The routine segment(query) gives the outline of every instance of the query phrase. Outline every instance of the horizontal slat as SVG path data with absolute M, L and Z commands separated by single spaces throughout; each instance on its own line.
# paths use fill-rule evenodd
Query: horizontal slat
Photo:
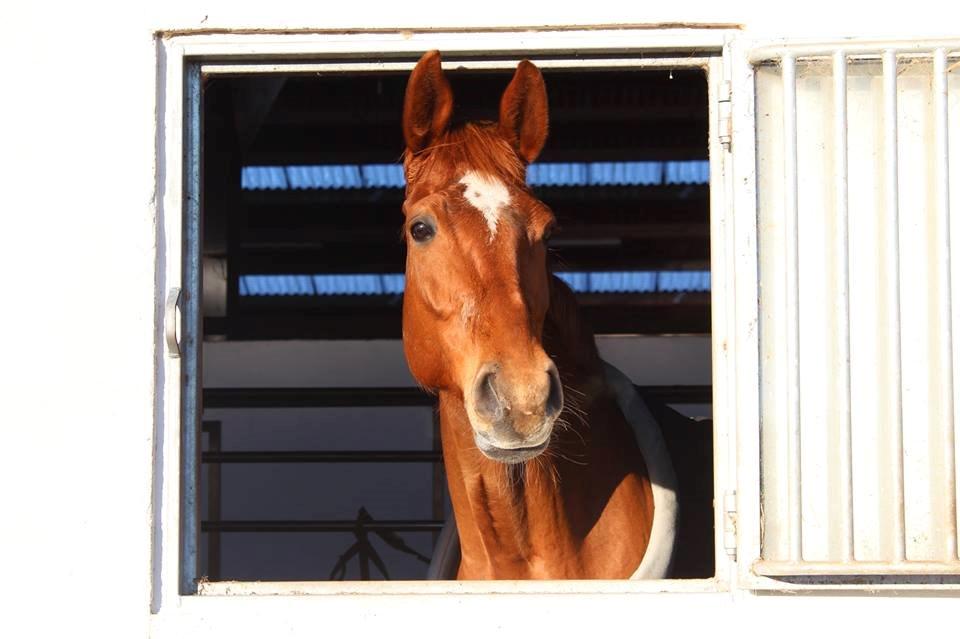
M 210 451 L 202 453 L 202 462 L 214 464 L 231 463 L 242 463 L 246 464 L 257 463 L 408 463 L 439 462 L 443 460 L 440 451 L 387 451 L 360 450 L 356 451 Z
M 355 308 L 329 312 L 324 309 L 299 308 L 296 313 L 281 309 L 231 317 L 228 324 L 223 318 L 204 318 L 205 335 L 228 335 L 230 340 L 272 340 L 287 339 L 330 340 L 384 339 L 397 340 L 401 338 L 400 308 L 382 308 L 367 312 Z M 682 293 L 672 296 L 684 303 L 654 304 L 639 306 L 588 306 L 581 309 L 586 324 L 593 327 L 595 334 L 661 335 L 709 334 L 711 316 L 709 304 L 686 304 L 687 294 Z
M 219 521 L 202 521 L 201 532 L 259 533 L 272 532 L 290 533 L 295 532 L 316 532 L 320 533 L 335 532 L 353 532 L 359 529 L 372 532 L 377 531 L 406 532 L 430 532 L 439 531 L 445 523 L 443 520 L 389 520 L 367 521 L 341 520 L 223 520 Z
M 947 40 L 907 41 L 878 41 L 860 40 L 844 43 L 812 43 L 800 45 L 775 45 L 758 47 L 751 51 L 748 57 L 750 62 L 754 64 L 777 60 L 787 55 L 792 55 L 798 58 L 823 57 L 833 56 L 837 52 L 855 56 L 868 56 L 879 58 L 882 51 L 891 50 L 898 54 L 929 54 L 942 47 L 953 53 L 949 57 L 960 55 L 960 40 L 954 39 Z
M 856 562 L 776 561 L 759 561 L 753 564 L 753 570 L 757 575 L 775 577 L 806 575 L 960 575 L 960 561 L 942 562 L 909 561 L 899 562 Z
M 649 593 L 714 593 L 724 588 L 717 578 L 705 579 L 647 580 L 543 580 L 509 581 L 505 580 L 445 581 L 412 580 L 404 581 L 218 581 L 203 579 L 198 584 L 198 594 L 205 596 L 300 597 L 307 595 L 405 595 L 450 597 L 452 592 L 458 594 L 498 595 L 505 594 L 512 597 L 519 594 L 548 595 L 615 595 Z
M 413 69 L 414 61 L 391 61 L 357 62 L 330 61 L 318 62 L 258 64 L 233 63 L 210 63 L 202 65 L 201 71 L 205 75 L 296 74 L 343 73 L 406 73 Z M 577 69 L 658 68 L 675 69 L 679 68 L 702 67 L 709 63 L 709 58 L 691 56 L 687 57 L 603 58 L 576 60 Z M 442 64 L 448 71 L 473 70 L 515 70 L 517 61 L 511 59 L 498 60 L 453 60 Z M 542 69 L 569 69 L 572 65 L 569 59 L 551 60 L 537 60 L 536 65 Z
M 417 388 L 387 387 L 372 388 L 208 388 L 203 391 L 204 408 L 277 408 L 300 407 L 426 406 L 433 406 L 436 398 Z
M 390 387 L 368 388 L 346 387 L 342 388 L 208 388 L 203 391 L 204 409 L 225 408 L 352 407 L 377 406 L 434 406 L 436 398 L 417 388 Z M 642 396 L 654 398 L 664 403 L 709 403 L 712 399 L 712 388 L 707 385 L 658 385 L 635 387 Z M 372 454 L 377 451 L 361 451 L 365 454 Z
M 404 254 L 398 230 L 387 239 L 353 244 L 327 240 L 308 231 L 299 240 L 289 237 L 267 235 L 243 246 L 230 260 L 231 273 L 244 274 L 322 273 L 331 274 L 384 273 L 402 272 L 404 268 Z M 551 247 L 551 262 L 563 265 L 565 269 L 579 271 L 704 269 L 709 263 L 709 242 L 706 235 L 689 231 L 685 233 L 660 234 L 648 237 L 606 235 L 593 241 L 583 238 L 576 244 L 571 244 L 569 235 L 560 237 Z

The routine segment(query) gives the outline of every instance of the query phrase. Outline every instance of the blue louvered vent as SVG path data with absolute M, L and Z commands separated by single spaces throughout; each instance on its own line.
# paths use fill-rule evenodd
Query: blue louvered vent
M 310 295 L 328 296 L 337 295 L 389 295 L 402 294 L 404 287 L 404 274 L 338 274 L 336 275 L 245 275 L 240 277 L 239 290 L 241 296 L 287 296 Z
M 550 163 L 535 163 L 528 168 L 527 181 L 532 186 L 643 186 L 697 184 L 707 184 L 709 180 L 709 163 L 705 160 L 691 161 L 665 161 Z M 279 190 L 401 188 L 405 185 L 402 167 L 396 164 L 366 164 L 356 165 L 247 166 L 242 168 L 241 185 L 244 190 Z
M 314 275 L 245 275 L 240 277 L 239 290 L 241 296 L 326 296 L 349 295 L 402 295 L 404 288 L 404 274 L 318 274 Z M 560 272 L 556 275 L 564 280 L 574 291 L 582 293 L 646 293 L 669 292 L 710 292 L 710 271 L 616 271 L 612 272 Z

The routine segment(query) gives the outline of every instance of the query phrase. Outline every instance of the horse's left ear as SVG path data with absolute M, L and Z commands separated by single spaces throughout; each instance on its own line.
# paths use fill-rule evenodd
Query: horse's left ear
M 519 65 L 512 80 L 501 98 L 499 126 L 502 134 L 511 142 L 522 159 L 531 164 L 537 157 L 545 144 L 548 131 L 548 108 L 546 88 L 540 71 L 535 65 L 527 60 L 522 60 Z

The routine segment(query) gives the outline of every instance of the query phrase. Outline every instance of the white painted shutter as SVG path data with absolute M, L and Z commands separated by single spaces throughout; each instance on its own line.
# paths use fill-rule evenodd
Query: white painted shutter
M 960 247 L 960 197 L 960 42 L 782 47 L 754 51 L 756 86 L 758 231 L 760 284 L 761 458 L 761 558 L 754 570 L 761 575 L 960 574 L 957 546 L 957 433 L 960 374 Z

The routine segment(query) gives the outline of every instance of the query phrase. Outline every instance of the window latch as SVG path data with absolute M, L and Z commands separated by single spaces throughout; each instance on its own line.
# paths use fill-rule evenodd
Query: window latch
M 174 287 L 169 290 L 165 305 L 164 322 L 164 329 L 168 355 L 171 358 L 179 358 L 181 354 L 178 335 L 179 323 L 178 319 L 180 307 L 181 291 L 180 287 Z

